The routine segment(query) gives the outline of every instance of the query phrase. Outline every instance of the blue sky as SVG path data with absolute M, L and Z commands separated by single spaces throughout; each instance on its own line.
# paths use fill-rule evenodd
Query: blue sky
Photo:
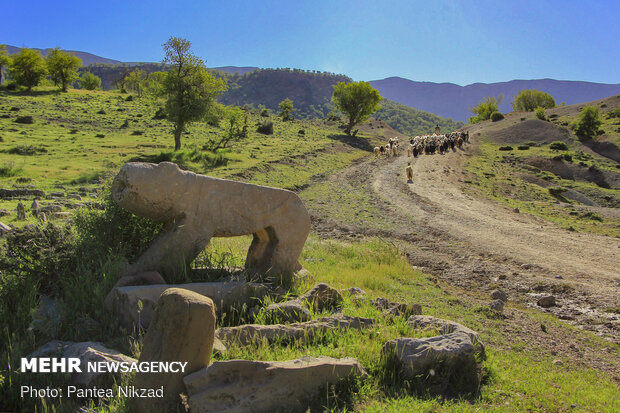
M 579 80 L 620 84 L 620 0 L 577 1 L 497 1 L 452 1 L 358 0 L 354 1 L 290 0 L 118 1 L 60 1 L 0 0 L 3 17 L 0 27 L 0 43 L 37 48 L 58 47 L 70 50 L 79 50 L 122 61 L 160 61 L 163 57 L 162 44 L 172 35 L 191 40 L 193 52 L 207 61 L 209 67 L 229 65 L 237 66 L 286 67 L 327 71 L 345 74 L 356 80 L 371 80 L 397 76 L 419 81 L 448 82 L 464 85 L 477 82 L 487 83 L 517 79 L 551 78 L 565 80 Z

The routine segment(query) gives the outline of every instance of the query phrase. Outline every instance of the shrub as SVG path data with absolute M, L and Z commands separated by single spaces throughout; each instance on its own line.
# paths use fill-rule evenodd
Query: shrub
M 496 111 L 492 113 L 490 119 L 491 117 L 492 122 L 495 122 L 504 119 L 504 115 L 501 113 L 497 111 Z
M 610 118 L 620 118 L 620 106 L 611 110 L 607 113 L 607 117 Z
M 566 150 L 568 149 L 567 145 L 563 142 L 559 141 L 555 141 L 549 145 L 549 148 L 553 150 Z
M 164 108 L 163 107 L 159 107 L 161 108 L 158 108 L 153 117 L 154 120 L 161 120 L 166 119 L 166 113 Z
M 541 120 L 547 120 L 545 113 L 545 108 L 541 107 L 537 107 L 534 111 L 537 118 Z
M 552 108 L 556 106 L 554 98 L 550 94 L 534 89 L 527 90 L 521 90 L 515 97 L 513 103 L 512 101 L 513 110 L 518 111 L 532 111 L 539 107 L 546 108 Z
M 263 117 L 268 117 L 270 116 L 269 111 L 268 109 L 264 108 L 263 108 L 260 113 L 260 116 Z
M 11 177 L 15 176 L 21 172 L 21 167 L 17 168 L 15 166 L 13 162 L 6 162 L 8 163 L 4 163 L 0 164 L 0 177 Z
M 258 126 L 257 131 L 258 132 L 262 134 L 271 135 L 274 133 L 273 122 L 271 121 L 266 121 L 264 122 Z
M 45 153 L 48 151 L 43 147 L 36 147 L 32 145 L 20 145 L 15 147 L 14 147 L 7 150 L 7 153 L 12 154 L 27 156 L 35 155 L 38 153 Z
M 574 128 L 577 135 L 582 138 L 593 138 L 597 134 L 598 130 L 602 123 L 600 116 L 599 108 L 595 106 L 585 106 L 582 110 L 579 118 L 575 124 L 574 123 Z
M 513 150 L 513 147 L 511 146 L 502 146 L 498 149 L 501 151 L 509 151 Z
M 90 72 L 83 72 L 78 81 L 81 88 L 88 90 L 95 90 L 101 87 L 101 79 L 97 76 Z
M 16 124 L 17 123 L 24 124 L 33 124 L 34 122 L 33 117 L 31 116 L 21 116 L 15 119 Z

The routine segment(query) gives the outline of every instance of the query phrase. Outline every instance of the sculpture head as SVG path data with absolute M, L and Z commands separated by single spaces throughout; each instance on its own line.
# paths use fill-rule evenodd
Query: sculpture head
M 183 173 L 176 164 L 169 162 L 163 162 L 159 164 L 136 162 L 130 162 L 123 166 L 114 180 L 112 186 L 112 197 L 117 204 L 137 215 L 158 221 L 166 222 L 178 217 L 179 213 L 174 209 L 179 197 L 183 192 L 179 187 L 184 183 L 181 177 Z

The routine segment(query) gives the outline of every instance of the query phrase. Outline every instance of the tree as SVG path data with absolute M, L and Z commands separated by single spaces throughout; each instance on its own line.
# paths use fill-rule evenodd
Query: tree
M 348 123 L 345 129 L 346 134 L 350 136 L 353 127 L 369 118 L 369 116 L 380 109 L 379 102 L 383 99 L 377 90 L 375 89 L 367 82 L 360 81 L 351 83 L 339 82 L 334 86 L 334 91 L 332 97 L 332 101 L 334 102 L 336 109 L 348 116 Z
M 137 69 L 128 74 L 125 78 L 125 85 L 126 89 L 134 92 L 140 97 L 142 96 L 143 88 L 144 90 L 145 73 L 143 70 Z
M 497 97 L 490 96 L 486 97 L 481 101 L 474 107 L 469 108 L 475 116 L 469 119 L 470 123 L 477 123 L 481 121 L 488 120 L 494 112 L 499 112 L 499 105 L 504 98 L 503 93 Z
M 101 85 L 101 79 L 97 76 L 92 73 L 87 71 L 83 73 L 78 81 L 80 85 L 83 89 L 90 90 L 94 90 L 98 89 Z
M 279 115 L 284 121 L 288 121 L 293 119 L 293 117 L 292 113 L 294 109 L 293 106 L 293 101 L 288 98 L 287 98 L 279 103 L 279 107 L 281 111 Z
M 554 98 L 548 93 L 533 89 L 523 89 L 514 98 L 512 105 L 514 111 L 534 111 L 538 106 L 547 109 L 554 108 L 556 105 Z
M 46 75 L 47 71 L 45 61 L 38 51 L 31 49 L 23 48 L 13 56 L 9 72 L 12 79 L 19 85 L 26 86 L 29 92 L 34 86 L 37 86 Z
M 49 51 L 46 60 L 48 73 L 56 86 L 60 86 L 63 92 L 67 92 L 67 86 L 73 83 L 78 77 L 78 73 L 77 69 L 82 65 L 82 60 L 79 58 L 61 50 L 58 48 Z
M 600 116 L 599 108 L 596 106 L 585 106 L 582 110 L 579 118 L 574 125 L 575 131 L 578 136 L 584 138 L 592 138 L 597 135 L 598 130 L 602 123 Z
M 164 80 L 162 90 L 167 99 L 165 107 L 166 119 L 170 120 L 174 126 L 175 150 L 179 150 L 181 146 L 181 135 L 190 123 L 203 119 L 208 113 L 218 95 L 227 89 L 227 82 L 223 79 L 216 79 L 208 72 L 202 60 L 197 57 L 190 51 L 191 43 L 185 39 L 172 37 L 163 45 L 166 56 L 163 62 L 172 65 Z
M 9 67 L 11 60 L 10 55 L 9 57 L 8 52 L 5 44 L 0 44 L 0 85 L 2 85 L 3 81 L 3 75 L 5 70 Z

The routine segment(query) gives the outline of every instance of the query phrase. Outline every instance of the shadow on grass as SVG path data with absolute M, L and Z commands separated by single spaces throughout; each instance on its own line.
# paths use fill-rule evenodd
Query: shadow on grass
M 355 148 L 367 151 L 372 152 L 374 148 L 369 141 L 363 138 L 351 136 L 344 134 L 330 134 L 327 138 L 341 142 Z

